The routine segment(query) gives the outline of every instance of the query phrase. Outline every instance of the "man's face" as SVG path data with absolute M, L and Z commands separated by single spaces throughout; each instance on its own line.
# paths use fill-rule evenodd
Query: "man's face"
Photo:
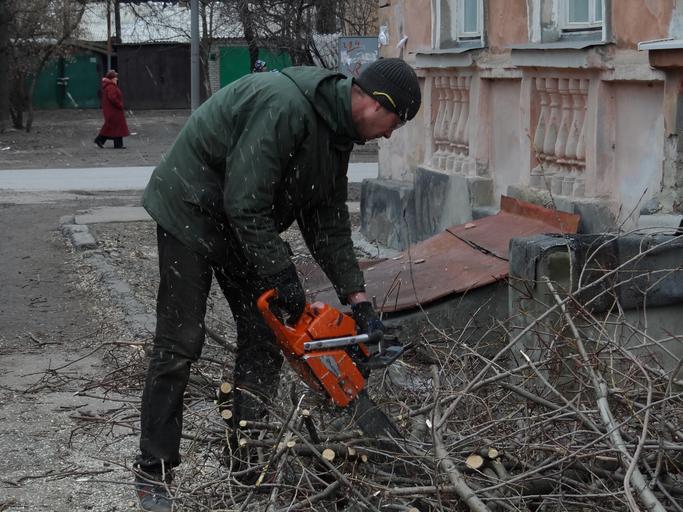
M 400 127 L 404 124 L 397 114 L 388 110 L 374 100 L 374 108 L 369 109 L 364 117 L 363 122 L 359 123 L 357 129 L 362 139 L 366 141 L 382 137 L 389 139 L 394 130 Z

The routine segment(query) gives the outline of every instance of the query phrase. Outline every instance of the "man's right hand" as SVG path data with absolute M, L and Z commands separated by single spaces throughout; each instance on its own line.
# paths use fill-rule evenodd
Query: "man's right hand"
M 290 325 L 295 323 L 304 311 L 306 300 L 305 294 L 302 286 L 300 282 L 294 265 L 290 265 L 289 267 L 277 274 L 271 277 L 272 286 L 277 292 L 277 296 L 272 303 L 289 317 L 284 320 Z
M 352 316 L 357 326 L 359 333 L 365 333 L 369 334 L 375 331 L 380 331 L 385 332 L 386 330 L 379 316 L 372 305 L 371 301 L 364 301 L 353 304 L 351 307 Z

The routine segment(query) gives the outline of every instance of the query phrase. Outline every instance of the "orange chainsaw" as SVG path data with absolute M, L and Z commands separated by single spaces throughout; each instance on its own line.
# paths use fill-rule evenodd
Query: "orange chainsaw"
M 358 334 L 353 318 L 324 303 L 318 302 L 306 304 L 304 311 L 295 324 L 290 326 L 280 321 L 270 308 L 270 301 L 278 295 L 274 289 L 262 294 L 256 303 L 267 324 L 273 331 L 279 345 L 292 367 L 310 388 L 326 394 L 334 405 L 351 410 L 355 421 L 366 435 L 400 437 L 398 430 L 390 419 L 377 406 L 368 395 L 366 388 L 366 376 L 370 370 L 390 366 L 403 352 L 403 348 L 394 337 L 385 336 L 381 331 L 375 331 L 370 334 Z

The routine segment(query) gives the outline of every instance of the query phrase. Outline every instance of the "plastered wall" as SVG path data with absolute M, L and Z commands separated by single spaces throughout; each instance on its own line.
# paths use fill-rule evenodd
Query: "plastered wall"
M 528 41 L 528 27 L 526 0 L 490 0 L 486 5 L 486 12 L 488 29 L 487 32 L 487 40 L 490 51 L 495 54 L 504 53 L 508 53 L 508 45 L 518 43 L 524 43 Z M 515 19 L 514 23 L 510 22 Z
M 676 0 L 614 0 L 612 6 L 612 15 L 614 36 L 618 46 L 626 48 L 636 48 L 638 43 L 642 41 L 665 38 L 669 36 L 669 31 Z
M 387 26 L 389 38 L 386 45 L 381 46 L 380 55 L 384 57 L 400 57 L 414 65 L 416 52 L 428 50 L 431 46 L 431 0 L 395 0 L 391 1 L 380 1 L 379 16 L 379 26 Z M 425 159 L 425 135 L 428 131 L 429 121 L 424 118 L 425 110 L 424 106 L 425 94 L 428 102 L 429 91 L 425 91 L 424 81 L 422 78 L 423 104 L 415 119 L 393 134 L 390 140 L 382 139 L 379 143 L 380 162 L 378 175 L 382 178 L 400 180 L 411 180 L 417 165 Z M 401 48 L 396 47 L 403 36 L 408 36 L 407 40 Z
M 617 196 L 615 199 L 622 205 L 621 218 L 626 222 L 626 226 L 635 227 L 640 209 L 647 201 L 659 192 L 663 157 L 664 122 L 661 109 L 663 90 L 662 84 L 647 84 L 625 83 L 615 88 L 615 117 L 614 121 L 615 139 L 615 172 L 610 186 Z

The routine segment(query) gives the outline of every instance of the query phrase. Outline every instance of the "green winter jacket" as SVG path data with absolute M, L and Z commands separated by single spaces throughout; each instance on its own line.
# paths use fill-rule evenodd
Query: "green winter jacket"
M 353 251 L 348 211 L 346 206 L 348 158 L 357 135 L 351 119 L 351 79 L 330 71 L 312 67 L 292 67 L 277 73 L 261 73 L 249 75 L 221 89 L 192 114 L 163 160 L 155 169 L 143 195 L 143 205 L 156 222 L 186 245 L 220 265 L 236 266 L 258 278 L 267 278 L 290 266 L 290 249 L 279 235 L 296 220 L 311 252 L 333 284 L 342 302 L 349 293 L 364 290 L 364 280 Z

